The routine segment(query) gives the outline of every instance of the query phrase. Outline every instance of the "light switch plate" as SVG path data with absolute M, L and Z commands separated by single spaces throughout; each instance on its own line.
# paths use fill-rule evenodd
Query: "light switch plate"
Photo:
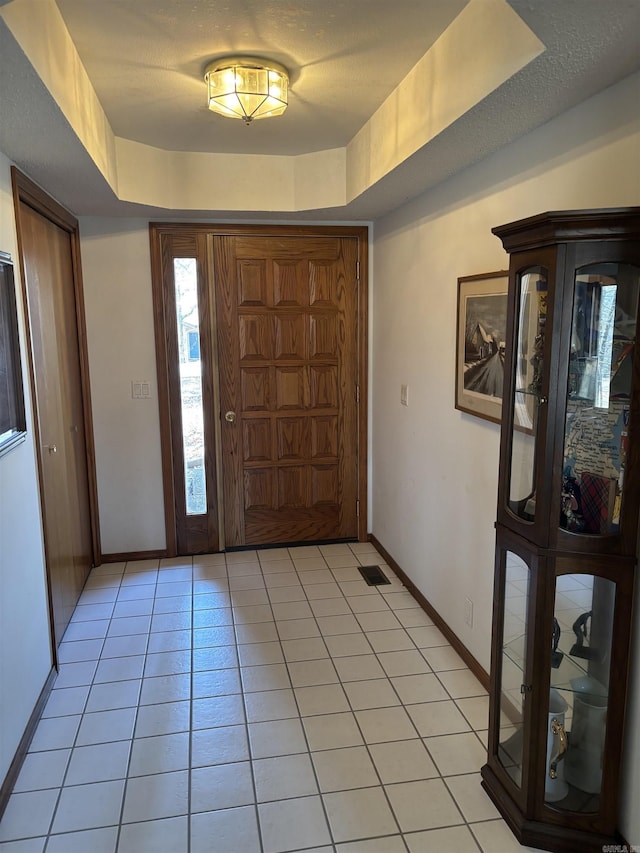
M 408 406 L 408 385 L 404 384 L 401 384 L 401 392 L 400 401 L 403 406 Z
M 147 399 L 151 397 L 150 381 L 145 380 L 136 379 L 131 381 L 131 395 L 133 399 Z

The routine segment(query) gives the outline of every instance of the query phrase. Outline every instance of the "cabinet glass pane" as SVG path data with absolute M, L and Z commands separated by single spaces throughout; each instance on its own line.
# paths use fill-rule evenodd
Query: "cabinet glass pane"
M 614 582 L 587 574 L 560 575 L 556 580 L 554 619 L 554 647 L 551 670 L 547 740 L 547 768 L 545 782 L 545 802 L 566 811 L 592 813 L 599 810 L 607 715 L 612 635 L 616 586 Z
M 527 634 L 527 617 L 529 597 L 530 571 L 522 559 L 512 552 L 505 552 L 505 599 L 501 677 L 499 738 L 498 756 L 504 768 L 518 786 L 522 784 L 523 727 L 524 720 L 524 695 L 521 688 L 525 682 L 524 665 Z
M 513 427 L 509 479 L 509 509 L 520 518 L 531 521 L 535 518 L 536 503 L 535 484 L 535 453 L 539 403 L 542 395 L 543 361 L 547 307 L 547 273 L 542 267 L 532 267 L 520 274 L 517 285 L 515 352 L 515 389 L 513 397 Z
M 624 472 L 626 463 L 633 364 L 640 279 L 640 268 L 630 265 L 611 263 L 586 266 L 577 270 L 575 278 L 571 344 L 566 410 L 560 526 L 576 533 L 596 535 L 618 531 L 624 491 Z
M 207 505 L 204 454 L 204 433 L 199 321 L 197 275 L 197 263 L 195 258 L 175 258 L 174 263 L 174 273 L 180 379 L 181 413 L 183 439 L 185 503 L 187 516 L 207 513 Z

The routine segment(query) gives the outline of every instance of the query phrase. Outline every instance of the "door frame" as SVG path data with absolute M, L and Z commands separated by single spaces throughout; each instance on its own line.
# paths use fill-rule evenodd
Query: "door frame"
M 177 556 L 177 546 L 174 481 L 171 451 L 172 439 L 169 399 L 169 365 L 164 327 L 162 239 L 164 235 L 197 234 L 204 233 L 214 238 L 218 236 L 305 237 L 353 237 L 357 239 L 358 274 L 357 278 L 358 374 L 357 425 L 358 457 L 357 496 L 358 504 L 358 539 L 363 542 L 367 539 L 368 440 L 368 268 L 369 228 L 365 225 L 359 226 L 190 223 L 149 222 L 156 351 L 158 395 L 162 464 L 162 470 L 167 556 Z M 216 431 L 216 465 L 219 479 L 221 475 L 219 437 Z M 213 345 L 217 353 L 215 326 L 210 330 L 214 338 Z M 217 386 L 217 374 L 214 380 Z
M 36 390 L 36 367 L 33 351 L 31 327 L 24 259 L 24 248 L 20 217 L 20 205 L 24 204 L 69 235 L 71 250 L 71 260 L 78 340 L 79 362 L 88 484 L 89 512 L 91 531 L 92 559 L 93 565 L 99 565 L 102 559 L 99 520 L 94 437 L 90 390 L 89 369 L 78 220 L 36 184 L 12 165 L 11 172 L 22 295 L 25 318 L 25 330 L 33 429 L 42 523 L 43 544 L 47 577 L 47 590 L 53 654 L 55 662 L 57 658 L 54 630 L 50 569 L 50 556 L 47 539 L 42 445 L 39 427 L 38 406 Z
M 218 466 L 219 460 L 216 454 L 218 425 L 215 413 L 219 409 L 217 384 L 215 336 L 208 333 L 215 325 L 215 307 L 207 284 L 211 278 L 209 262 L 210 250 L 207 233 L 183 230 L 179 234 L 170 232 L 158 238 L 160 257 L 157 281 L 153 272 L 153 301 L 157 367 L 158 403 L 160 416 L 162 468 L 167 553 L 171 556 L 186 552 L 201 553 L 201 547 L 220 549 L 220 505 Z M 196 261 L 198 300 L 202 406 L 204 433 L 212 429 L 216 437 L 213 448 L 205 447 L 206 512 L 192 516 L 187 515 L 184 491 L 178 484 L 184 484 L 185 455 L 182 430 L 174 429 L 175 410 L 181 407 L 179 348 L 177 339 L 175 277 L 173 259 L 194 257 Z

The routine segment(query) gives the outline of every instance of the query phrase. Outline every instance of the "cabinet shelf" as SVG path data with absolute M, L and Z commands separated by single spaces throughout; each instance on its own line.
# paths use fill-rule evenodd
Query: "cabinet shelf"
M 594 406 L 595 401 L 594 397 L 581 396 L 581 395 L 569 393 L 568 396 L 568 400 L 572 402 L 582 402 L 590 404 Z M 631 398 L 628 394 L 619 394 L 615 395 L 610 395 L 610 400 L 622 402 Z
M 541 398 L 540 393 L 532 391 L 527 388 L 516 388 L 515 392 L 516 394 L 526 396 L 538 401 L 539 402 Z
M 569 693 L 580 695 L 589 694 L 603 699 L 607 697 L 607 688 L 589 673 L 587 659 L 578 658 L 558 647 L 558 653 L 563 655 L 558 667 L 551 667 L 550 687 Z M 503 646 L 503 651 L 506 657 L 524 673 L 524 657 L 525 635 L 521 634 Z

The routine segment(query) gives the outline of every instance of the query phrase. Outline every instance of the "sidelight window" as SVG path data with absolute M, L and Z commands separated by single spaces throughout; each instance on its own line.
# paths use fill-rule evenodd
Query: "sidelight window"
M 205 466 L 202 373 L 200 353 L 200 331 L 197 277 L 197 262 L 195 258 L 174 258 L 175 299 L 177 322 L 177 339 L 179 361 L 181 414 L 184 464 L 184 482 L 186 511 L 187 515 L 200 515 L 206 513 L 207 504 Z

